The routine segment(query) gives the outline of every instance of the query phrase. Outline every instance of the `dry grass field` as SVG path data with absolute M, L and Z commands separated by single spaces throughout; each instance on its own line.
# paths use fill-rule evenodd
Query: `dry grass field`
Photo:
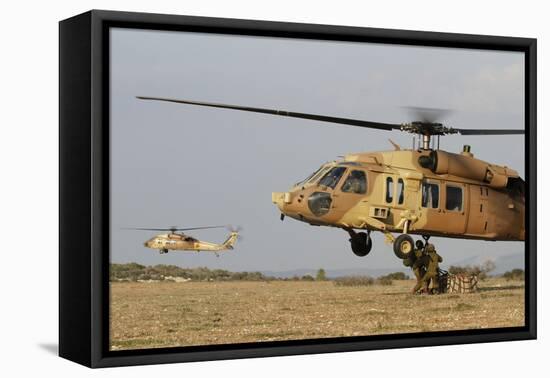
M 197 282 L 111 283 L 111 350 L 282 340 L 450 330 L 522 326 L 524 322 L 524 283 L 493 278 L 480 282 L 480 291 L 474 294 L 412 295 L 408 293 L 414 281 L 394 281 L 392 286 L 337 286 L 332 282 L 294 282 L 290 281 L 254 282 Z

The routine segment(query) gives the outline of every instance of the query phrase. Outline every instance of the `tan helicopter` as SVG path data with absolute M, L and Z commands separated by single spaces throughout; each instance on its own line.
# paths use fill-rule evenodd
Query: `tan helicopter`
M 372 248 L 371 231 L 384 232 L 387 242 L 393 243 L 394 254 L 401 259 L 407 258 L 414 248 L 414 241 L 410 234 L 420 235 L 427 241 L 431 236 L 496 241 L 523 241 L 525 237 L 525 183 L 515 170 L 474 158 L 470 146 L 465 145 L 461 153 L 446 152 L 434 146 L 441 136 L 450 134 L 473 135 L 499 135 L 524 134 L 524 130 L 498 129 L 461 129 L 448 127 L 434 120 L 434 109 L 417 108 L 423 120 L 409 123 L 393 124 L 261 108 L 152 97 L 137 97 L 146 100 L 154 100 L 268 114 L 349 125 L 389 131 L 397 130 L 419 135 L 419 145 L 410 149 L 404 149 L 393 143 L 394 151 L 356 153 L 347 155 L 342 159 L 325 164 L 303 181 L 294 185 L 289 192 L 272 192 L 272 200 L 280 210 L 282 220 L 287 216 L 314 226 L 329 226 L 342 228 L 349 233 L 352 251 L 359 256 L 366 256 Z M 356 232 L 356 228 L 367 232 Z M 401 234 L 395 238 L 392 233 Z
M 214 252 L 217 256 L 219 252 L 232 250 L 235 243 L 239 236 L 239 229 L 230 229 L 230 235 L 223 243 L 219 244 L 210 242 L 202 241 L 178 231 L 183 231 L 207 229 L 221 228 L 226 226 L 208 226 L 206 227 L 180 228 L 175 227 L 167 228 L 129 228 L 133 230 L 160 231 L 171 231 L 166 234 L 159 234 L 151 238 L 144 243 L 145 247 L 158 250 L 162 254 L 172 251 L 192 251 L 201 252 L 201 251 Z

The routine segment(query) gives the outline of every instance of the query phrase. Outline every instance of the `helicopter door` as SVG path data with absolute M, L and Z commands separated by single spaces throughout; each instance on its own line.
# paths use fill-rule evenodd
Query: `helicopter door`
M 346 215 L 351 210 L 361 205 L 367 192 L 367 175 L 365 171 L 358 169 L 351 169 L 348 174 L 342 182 L 342 183 L 333 193 L 333 203 L 332 210 L 337 218 L 340 219 Z
M 487 187 L 475 185 L 469 185 L 470 199 L 469 214 L 466 231 L 467 234 L 481 235 L 487 233 L 488 221 L 488 198 L 489 192 Z
M 421 199 L 421 211 L 423 222 L 421 228 L 428 231 L 445 232 L 448 228 L 446 224 L 446 216 L 442 209 L 443 208 L 442 203 L 443 196 L 441 194 L 441 183 L 437 180 L 425 180 L 422 182 Z
M 455 183 L 444 183 L 444 201 L 442 211 L 445 215 L 445 232 L 463 234 L 466 228 L 466 206 L 467 202 L 466 199 L 467 193 L 463 184 Z

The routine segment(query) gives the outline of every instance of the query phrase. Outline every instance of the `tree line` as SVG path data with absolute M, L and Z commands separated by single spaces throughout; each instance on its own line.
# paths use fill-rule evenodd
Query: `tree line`
M 350 286 L 379 284 L 384 285 L 391 285 L 393 281 L 411 279 L 408 275 L 402 272 L 389 273 L 376 279 L 368 276 L 352 276 L 333 278 L 328 278 L 324 269 L 319 269 L 314 277 L 309 274 L 287 278 L 268 276 L 260 272 L 233 272 L 222 269 L 210 269 L 206 267 L 184 268 L 174 265 L 166 265 L 162 264 L 151 266 L 147 266 L 135 263 L 127 263 L 123 264 L 111 263 L 110 268 L 110 281 L 128 281 L 132 282 L 143 281 L 173 281 L 181 279 L 193 281 L 315 281 L 332 281 L 339 286 Z M 450 266 L 449 272 L 455 274 L 461 273 L 480 274 L 482 279 L 486 278 L 489 272 L 494 269 L 494 265 L 486 264 L 481 266 Z M 524 280 L 524 271 L 520 269 L 515 269 L 501 275 L 508 280 Z
M 151 266 L 142 265 L 137 263 L 130 263 L 122 264 L 112 263 L 110 266 L 110 280 L 114 282 L 119 281 L 128 281 L 132 282 L 143 281 L 166 281 L 182 279 L 193 281 L 302 281 L 324 281 L 333 280 L 326 276 L 326 272 L 323 268 L 319 269 L 314 276 L 308 274 L 286 278 L 275 277 L 266 275 L 260 272 L 233 272 L 221 269 L 210 269 L 206 267 L 190 268 L 184 268 L 174 265 L 166 265 L 162 264 Z M 410 278 L 402 272 L 395 272 L 379 278 L 379 280 L 386 281 L 405 279 Z
M 184 268 L 173 265 L 166 265 L 162 264 L 153 266 L 147 266 L 135 263 L 119 264 L 112 263 L 110 267 L 110 281 L 131 281 L 131 282 L 152 280 L 157 281 L 171 280 L 178 278 L 195 281 L 256 281 L 269 280 L 274 278 L 266 276 L 260 272 L 232 272 L 221 269 L 210 269 L 205 267 L 191 268 Z

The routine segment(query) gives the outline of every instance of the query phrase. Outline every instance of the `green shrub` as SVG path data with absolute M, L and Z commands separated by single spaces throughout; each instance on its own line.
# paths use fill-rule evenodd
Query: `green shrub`
M 317 281 L 324 281 L 328 278 L 326 278 L 326 274 L 325 270 L 321 268 L 317 271 L 316 278 Z

